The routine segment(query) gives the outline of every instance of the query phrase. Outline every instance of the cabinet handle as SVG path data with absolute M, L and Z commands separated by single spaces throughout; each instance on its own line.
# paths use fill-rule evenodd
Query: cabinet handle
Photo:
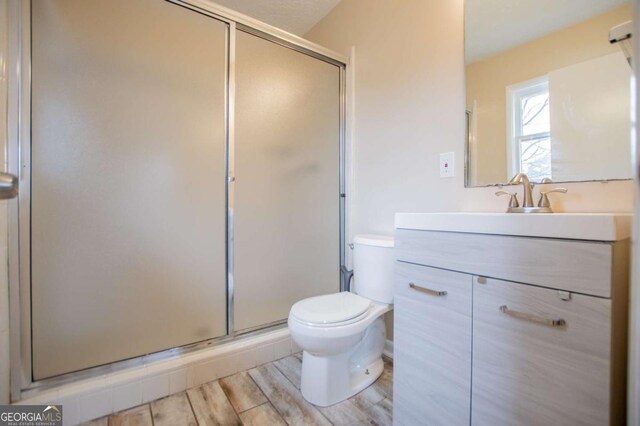
M 530 314 L 509 309 L 506 305 L 502 305 L 499 309 L 503 313 L 516 318 L 539 323 L 549 326 L 556 327 L 565 326 L 567 322 L 563 319 L 549 319 Z
M 430 295 L 437 296 L 444 296 L 448 295 L 446 291 L 439 291 L 415 285 L 414 283 L 409 283 L 409 287 L 417 291 L 425 293 Z

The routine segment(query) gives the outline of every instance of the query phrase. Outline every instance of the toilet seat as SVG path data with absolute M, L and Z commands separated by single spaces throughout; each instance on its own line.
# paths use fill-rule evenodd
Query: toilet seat
M 367 314 L 372 304 L 370 300 L 349 292 L 341 292 L 332 294 L 308 298 L 298 302 L 291 307 L 291 315 L 298 321 L 310 326 L 316 326 L 327 327 L 345 325 L 357 321 Z

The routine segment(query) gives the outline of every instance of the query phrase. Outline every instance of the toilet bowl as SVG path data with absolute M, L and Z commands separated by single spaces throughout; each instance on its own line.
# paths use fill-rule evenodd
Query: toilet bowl
M 363 235 L 354 237 L 354 292 L 343 292 L 308 298 L 294 304 L 289 315 L 288 324 L 292 338 L 303 351 L 301 393 L 306 400 L 318 406 L 329 406 L 344 400 L 363 390 L 377 379 L 383 371 L 382 354 L 386 337 L 383 315 L 392 309 L 393 293 L 393 238 L 382 236 Z

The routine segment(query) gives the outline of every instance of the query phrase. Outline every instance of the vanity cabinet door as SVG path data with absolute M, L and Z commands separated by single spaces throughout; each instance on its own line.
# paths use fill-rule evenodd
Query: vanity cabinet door
M 555 290 L 485 278 L 474 278 L 473 291 L 473 358 L 472 425 L 605 425 L 610 423 L 610 404 L 611 300 L 576 294 L 560 293 Z
M 471 340 L 472 276 L 421 266 L 397 262 L 394 304 L 394 425 L 469 425 L 470 420 L 471 362 Z

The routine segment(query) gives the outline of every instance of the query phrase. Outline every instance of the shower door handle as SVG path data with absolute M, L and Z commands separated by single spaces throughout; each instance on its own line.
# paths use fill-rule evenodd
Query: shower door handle
M 8 199 L 15 198 L 18 194 L 18 181 L 17 177 L 11 174 L 7 173 L 0 172 L 0 199 Z

